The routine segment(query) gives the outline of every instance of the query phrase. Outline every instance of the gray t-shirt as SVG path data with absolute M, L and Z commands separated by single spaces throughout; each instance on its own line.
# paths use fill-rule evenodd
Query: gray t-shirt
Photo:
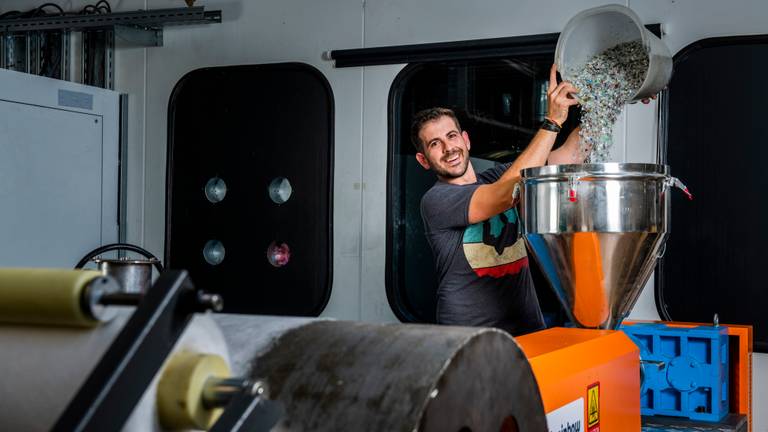
M 454 185 L 439 181 L 422 197 L 421 212 L 424 223 L 426 236 L 434 255 L 438 280 L 437 321 L 442 324 L 473 326 L 487 326 L 500 328 L 514 335 L 520 335 L 544 328 L 544 324 L 528 266 L 528 259 L 516 209 L 512 208 L 485 221 L 470 225 L 468 221 L 469 204 L 474 191 L 481 185 L 496 182 L 511 164 L 504 164 L 487 170 L 477 175 L 478 183 L 466 185 Z

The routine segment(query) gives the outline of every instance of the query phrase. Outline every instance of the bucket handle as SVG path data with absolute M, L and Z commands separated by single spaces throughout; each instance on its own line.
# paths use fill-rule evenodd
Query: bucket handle
M 150 252 L 138 246 L 126 243 L 113 243 L 95 249 L 87 254 L 76 264 L 75 269 L 82 269 L 92 258 L 108 251 L 121 250 L 125 250 L 137 253 L 148 259 L 153 260 L 153 263 L 157 270 L 161 273 L 163 272 L 164 268 L 161 262 Z

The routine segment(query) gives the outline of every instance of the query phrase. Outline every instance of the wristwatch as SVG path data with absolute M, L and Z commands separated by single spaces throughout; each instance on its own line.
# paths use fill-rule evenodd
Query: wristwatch
M 542 129 L 553 132 L 558 133 L 561 131 L 562 127 L 555 122 L 547 118 L 545 118 L 541 126 L 541 130 Z

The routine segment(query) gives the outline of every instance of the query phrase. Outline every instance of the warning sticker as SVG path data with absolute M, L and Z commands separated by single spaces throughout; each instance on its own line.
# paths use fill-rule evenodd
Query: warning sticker
M 587 432 L 600 432 L 600 400 L 599 381 L 587 387 Z

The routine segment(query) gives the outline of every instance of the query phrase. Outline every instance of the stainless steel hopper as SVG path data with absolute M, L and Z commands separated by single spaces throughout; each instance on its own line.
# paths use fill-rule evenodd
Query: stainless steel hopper
M 674 185 L 688 191 L 677 179 L 669 175 L 669 169 L 666 165 L 605 163 L 580 165 L 555 165 L 522 170 L 524 189 L 522 204 L 525 240 L 573 322 L 579 326 L 587 328 L 617 328 L 632 308 L 653 270 L 660 251 L 667 237 L 669 222 L 670 187 Z

